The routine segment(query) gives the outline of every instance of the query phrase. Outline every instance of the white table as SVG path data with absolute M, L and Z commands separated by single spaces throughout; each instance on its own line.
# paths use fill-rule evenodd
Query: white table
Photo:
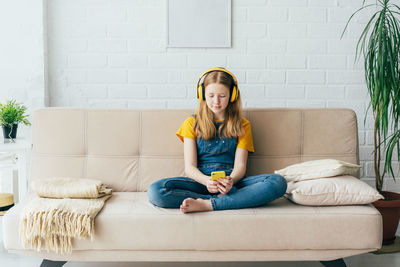
M 24 139 L 13 139 L 16 141 L 13 143 L 6 143 L 0 142 L 0 153 L 10 153 L 10 155 L 15 156 L 17 160 L 15 162 L 18 173 L 18 194 L 15 198 L 15 202 L 17 202 L 25 196 L 27 192 L 28 187 L 27 178 L 28 175 L 27 168 L 28 161 L 27 161 L 31 148 L 31 143 Z M 10 167 L 10 162 L 3 162 L 3 167 Z M 0 160 L 0 170 L 2 167 L 2 163 Z

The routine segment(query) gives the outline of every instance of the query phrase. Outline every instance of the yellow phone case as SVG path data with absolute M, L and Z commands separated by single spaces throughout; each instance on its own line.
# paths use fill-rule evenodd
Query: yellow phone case
M 226 176 L 225 171 L 215 171 L 211 173 L 212 180 L 215 181 L 219 179 L 220 178 L 225 178 Z

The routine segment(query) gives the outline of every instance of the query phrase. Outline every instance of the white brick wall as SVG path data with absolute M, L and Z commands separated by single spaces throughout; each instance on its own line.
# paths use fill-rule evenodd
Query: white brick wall
M 28 115 L 38 108 L 45 106 L 47 100 L 45 94 L 45 85 L 46 81 L 45 66 L 44 36 L 45 30 L 43 27 L 43 0 L 22 0 L 14 1 L 0 0 L 0 31 L 1 35 L 0 50 L 0 102 L 4 103 L 6 99 L 14 98 L 28 107 Z M 12 183 L 12 172 L 4 169 L 0 169 L 0 192 L 13 192 Z M 18 138 L 31 139 L 31 127 L 20 124 L 18 128 Z M 0 143 L 4 140 L 0 129 Z
M 224 66 L 236 73 L 239 81 L 245 107 L 344 107 L 354 109 L 358 116 L 361 162 L 368 167 L 373 157 L 367 152 L 371 149 L 372 123 L 370 119 L 365 128 L 363 123 L 365 109 L 368 103 L 368 97 L 364 81 L 362 61 L 354 63 L 355 46 L 362 28 L 372 12 L 368 11 L 355 18 L 342 39 L 340 37 L 350 15 L 361 5 L 362 1 L 326 0 L 232 0 L 232 48 L 166 48 L 166 2 L 161 0 L 149 1 L 77 1 L 52 0 L 48 6 L 49 28 L 50 87 L 51 106 L 82 106 L 138 108 L 195 108 L 197 103 L 195 99 L 195 84 L 198 77 L 205 69 L 216 66 Z M 372 177 L 371 171 L 365 171 L 365 177 Z
M 0 97 L 4 99 L 13 95 L 33 108 L 39 106 L 49 97 L 51 106 L 113 107 L 130 108 L 195 108 L 197 104 L 195 97 L 195 84 L 199 74 L 210 67 L 225 66 L 237 75 L 242 93 L 244 107 L 344 107 L 354 109 L 358 117 L 361 162 L 366 168 L 362 176 L 367 180 L 373 177 L 371 170 L 373 157 L 370 153 L 373 142 L 373 121 L 370 111 L 365 127 L 363 122 L 368 100 L 367 90 L 365 86 L 362 61 L 353 62 L 357 41 L 363 27 L 368 20 L 372 10 L 361 13 L 349 24 L 348 30 L 341 40 L 341 35 L 350 15 L 361 6 L 363 0 L 232 0 L 232 48 L 167 48 L 166 0 L 71 0 L 33 1 L 21 0 L 35 11 L 24 12 L 14 4 L 8 4 L 15 12 L 0 9 L 0 30 L 6 37 L 0 45 L 0 52 L 11 60 L 0 61 L 0 79 L 3 83 L 0 92 Z M 48 63 L 48 94 L 44 88 L 44 62 Z M 46 3 L 45 28 L 41 28 L 42 3 Z M 47 48 L 45 54 L 39 37 L 47 30 L 47 35 L 45 40 Z M 43 54 L 48 55 L 48 60 L 43 60 Z M 9 30 L 9 25 L 14 25 L 14 30 Z M 29 63 L 20 64 L 28 58 Z M 16 39 L 20 42 L 6 42 Z M 30 22 L 21 24 L 24 19 Z
M 46 84 L 45 71 L 44 34 L 43 21 L 43 5 L 42 0 L 26 0 L 12 1 L 0 0 L 0 31 L 1 35 L 0 50 L 0 102 L 4 103 L 6 99 L 14 98 L 28 107 L 28 114 L 30 114 L 36 109 L 44 106 L 47 101 L 45 94 L 45 82 Z M 30 139 L 30 128 L 20 124 L 18 128 L 18 136 Z

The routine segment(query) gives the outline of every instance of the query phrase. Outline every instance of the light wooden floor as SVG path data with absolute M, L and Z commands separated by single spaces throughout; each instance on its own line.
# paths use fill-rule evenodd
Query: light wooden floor
M 305 261 L 303 262 L 222 262 L 201 262 L 191 263 L 171 262 L 167 263 L 145 262 L 120 262 L 116 263 L 82 262 L 69 262 L 63 266 L 68 267 L 146 267 L 212 267 L 216 266 L 221 267 L 297 267 L 323 267 L 319 262 L 311 262 Z M 400 253 L 377 255 L 370 253 L 349 257 L 344 259 L 348 267 L 396 267 L 400 266 Z M 41 259 L 31 257 L 21 256 L 15 254 L 11 254 L 4 250 L 2 232 L 2 218 L 0 215 L 0 267 L 32 267 L 39 266 L 41 262 Z M 397 233 L 400 234 L 400 228 Z

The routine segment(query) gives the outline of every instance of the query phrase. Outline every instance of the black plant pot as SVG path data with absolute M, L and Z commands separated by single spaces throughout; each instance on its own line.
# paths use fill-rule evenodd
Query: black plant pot
M 12 127 L 4 125 L 3 126 L 3 133 L 4 139 L 9 141 L 11 138 L 11 140 L 16 138 L 17 132 L 18 124 L 13 124 Z

